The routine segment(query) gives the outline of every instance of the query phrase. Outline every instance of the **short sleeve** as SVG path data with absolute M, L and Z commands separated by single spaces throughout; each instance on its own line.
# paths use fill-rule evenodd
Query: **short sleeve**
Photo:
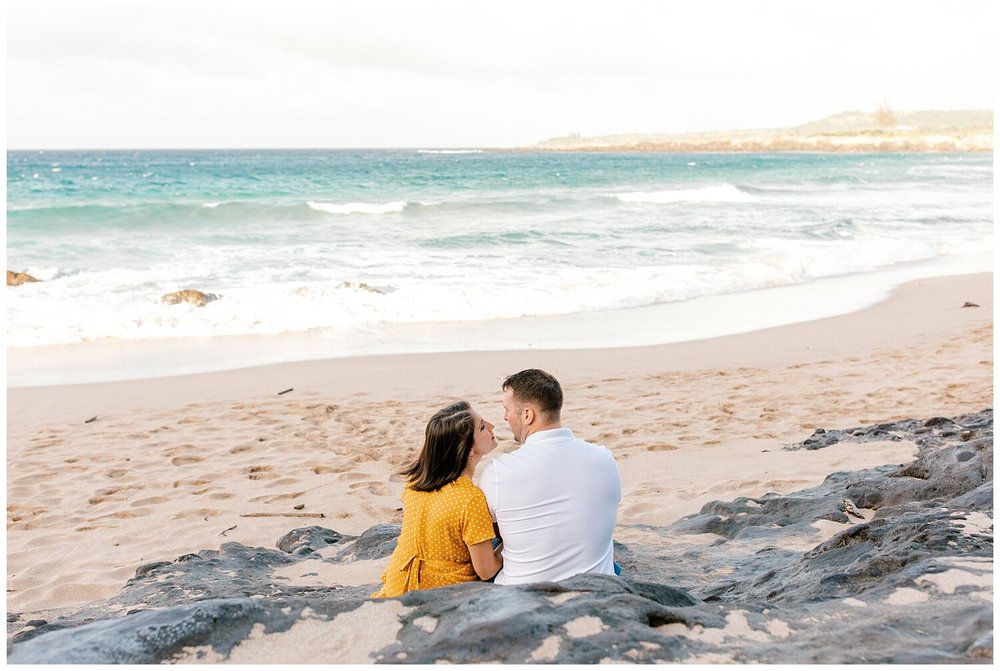
M 463 512 L 462 537 L 463 542 L 469 546 L 490 540 L 494 537 L 493 522 L 487 504 L 486 498 L 482 491 L 473 486 L 474 491 L 470 495 Z

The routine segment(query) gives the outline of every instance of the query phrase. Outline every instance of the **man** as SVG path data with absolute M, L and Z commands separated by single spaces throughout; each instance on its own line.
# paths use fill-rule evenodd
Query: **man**
M 514 452 L 500 456 L 484 468 L 479 484 L 486 496 L 489 509 L 503 541 L 503 567 L 495 581 L 499 585 L 561 580 L 582 573 L 615 574 L 612 537 L 620 495 L 620 480 L 615 460 L 608 450 L 575 437 L 570 430 L 561 426 L 562 389 L 555 377 L 541 370 L 528 368 L 504 379 L 504 417 L 521 447 Z

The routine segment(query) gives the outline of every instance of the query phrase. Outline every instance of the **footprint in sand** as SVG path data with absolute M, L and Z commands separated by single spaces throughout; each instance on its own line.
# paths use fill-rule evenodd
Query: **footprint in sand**
M 369 493 L 380 496 L 387 494 L 387 487 L 382 482 L 369 481 L 367 482 L 359 482 L 349 485 L 349 490 L 357 490 L 365 487 Z
M 121 501 L 125 497 L 118 496 L 114 496 L 124 489 L 124 487 L 118 487 L 116 488 L 102 489 L 95 492 L 93 496 L 87 500 L 89 504 L 94 505 L 110 501 Z
M 268 466 L 250 466 L 248 474 L 248 478 L 252 480 L 269 479 L 277 476 L 272 473 L 271 474 L 272 468 Z
M 194 450 L 196 451 L 199 449 L 196 445 L 188 443 L 184 443 L 163 451 L 164 456 L 172 457 L 178 454 Z
M 669 444 L 652 444 L 654 445 L 649 445 L 644 448 L 648 451 L 671 451 L 679 449 L 677 446 Z
M 252 502 L 256 502 L 271 503 L 283 500 L 286 500 L 298 498 L 304 495 L 305 491 L 299 491 L 282 494 L 260 496 L 249 499 Z
M 10 516 L 10 522 L 14 523 L 29 519 L 33 519 L 40 515 L 41 515 L 49 511 L 45 508 L 34 508 L 30 510 L 18 511 L 16 506 L 8 506 L 8 513 L 15 513 Z
M 639 515 L 656 511 L 657 509 L 657 505 L 653 503 L 637 503 L 627 506 L 623 511 L 624 516 L 628 516 Z
M 169 498 L 161 496 L 157 496 L 153 497 L 148 497 L 134 501 L 129 505 L 132 507 L 137 507 L 161 504 L 169 501 Z
M 31 439 L 31 445 L 29 449 L 41 449 L 61 445 L 66 442 L 61 438 L 53 436 L 48 436 L 46 437 L 38 437 Z
M 317 475 L 332 473 L 339 474 L 350 470 L 352 467 L 345 465 L 335 467 L 318 465 L 312 468 L 312 471 Z
M 352 472 L 348 472 L 341 474 L 338 480 L 358 480 L 372 477 L 371 475 L 366 473 Z
M 733 482 L 726 482 L 718 484 L 708 489 L 708 493 L 714 494 L 719 493 L 734 492 L 759 491 L 761 488 L 761 482 L 757 480 L 750 480 L 737 483 L 734 487 Z
M 174 515 L 174 519 L 183 519 L 197 517 L 214 517 L 220 515 L 222 511 L 215 509 L 209 509 L 201 508 L 192 510 L 182 511 Z
M 204 457 L 196 456 L 179 456 L 171 459 L 171 464 L 175 466 L 181 466 L 189 464 L 198 463 L 205 461 Z
M 119 511 L 94 518 L 90 521 L 95 521 L 106 518 L 121 519 L 130 519 L 145 516 L 150 514 L 151 510 L 147 508 L 142 508 L 137 510 L 125 511 Z
M 178 488 L 184 486 L 189 486 L 196 487 L 211 483 L 213 481 L 209 479 L 199 479 L 195 480 L 178 480 L 173 482 L 172 485 L 173 488 Z
M 338 405 L 322 404 L 307 407 L 309 417 L 303 417 L 303 420 L 320 418 L 324 420 L 338 410 Z

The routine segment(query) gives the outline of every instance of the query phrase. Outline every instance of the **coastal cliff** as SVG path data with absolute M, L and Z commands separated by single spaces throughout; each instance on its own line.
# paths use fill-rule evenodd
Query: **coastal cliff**
M 780 152 L 791 151 L 826 152 L 991 152 L 993 148 L 993 114 L 991 110 L 977 111 L 926 111 L 896 112 L 883 108 L 874 112 L 846 112 L 791 128 L 717 131 L 677 134 L 628 134 L 584 137 L 577 134 L 545 140 L 531 147 L 520 148 L 526 151 L 679 152 Z

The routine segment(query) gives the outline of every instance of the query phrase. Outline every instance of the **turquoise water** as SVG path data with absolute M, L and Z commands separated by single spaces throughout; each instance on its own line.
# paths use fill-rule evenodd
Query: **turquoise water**
M 131 339 L 315 332 L 431 322 L 461 322 L 630 308 L 869 272 L 896 264 L 992 250 L 992 154 L 587 154 L 448 152 L 409 150 L 196 151 L 8 152 L 8 269 L 28 272 L 44 281 L 8 290 L 8 347 L 85 342 L 104 338 Z M 204 307 L 162 304 L 160 296 L 187 287 L 223 296 Z

